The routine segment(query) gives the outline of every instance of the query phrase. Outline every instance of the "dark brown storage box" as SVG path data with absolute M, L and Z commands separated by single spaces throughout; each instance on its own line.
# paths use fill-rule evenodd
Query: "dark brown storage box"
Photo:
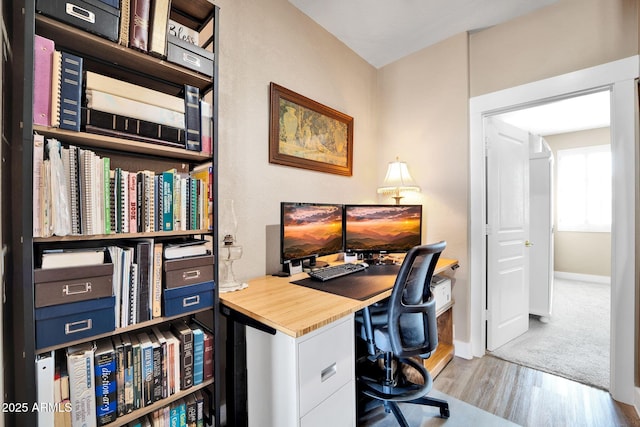
M 213 255 L 205 255 L 178 259 L 164 260 L 164 287 L 168 289 L 197 284 L 204 282 L 213 281 L 214 275 L 213 267 L 214 263 Z
M 200 47 L 182 40 L 177 37 L 172 35 L 167 35 L 167 61 L 177 64 L 204 74 L 210 77 L 213 76 L 213 68 L 214 54 Z
M 35 295 L 35 304 L 36 308 L 106 297 L 113 296 L 112 282 L 113 268 L 112 263 L 79 267 L 70 267 L 50 269 L 34 269 Z

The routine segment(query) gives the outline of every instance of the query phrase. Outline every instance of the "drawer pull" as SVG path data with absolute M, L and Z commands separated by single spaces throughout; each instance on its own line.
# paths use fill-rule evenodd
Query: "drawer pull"
M 82 294 L 83 293 L 91 292 L 91 282 L 84 282 L 86 283 L 69 284 L 64 286 L 63 293 L 63 294 L 68 295 Z
M 71 3 L 66 3 L 66 13 L 69 15 L 85 21 L 94 24 L 96 21 L 94 13 L 86 9 L 80 7 Z
M 201 274 L 200 270 L 193 270 L 191 271 L 186 271 L 182 273 L 183 280 L 191 280 L 198 279 L 201 275 Z
M 187 307 L 199 304 L 200 300 L 200 295 L 197 295 L 189 297 L 183 299 L 183 307 Z
M 65 334 L 67 335 L 92 329 L 92 319 L 87 319 L 85 320 L 79 321 L 65 324 Z
M 189 63 L 199 68 L 201 67 L 201 62 L 199 58 L 199 57 L 187 53 L 183 53 L 183 60 L 185 63 Z
M 337 364 L 334 362 L 333 364 L 326 368 L 321 371 L 321 382 L 323 382 L 327 380 L 337 373 Z

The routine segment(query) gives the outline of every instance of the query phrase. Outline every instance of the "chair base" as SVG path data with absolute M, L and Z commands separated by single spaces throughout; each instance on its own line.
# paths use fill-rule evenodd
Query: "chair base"
M 410 427 L 397 403 L 402 402 L 438 407 L 442 418 L 449 418 L 450 414 L 448 402 L 444 400 L 433 398 L 426 396 L 432 385 L 431 377 L 424 367 L 411 359 L 401 358 L 394 358 L 388 353 L 384 355 L 385 360 L 384 367 L 375 369 L 376 365 L 365 358 L 359 360 L 359 371 L 358 382 L 359 394 L 362 398 L 359 402 L 359 416 L 363 415 L 377 407 L 383 405 L 386 413 L 393 413 L 401 427 Z M 401 364 L 412 366 L 424 378 L 424 385 L 415 384 L 407 380 L 402 373 Z M 379 371 L 382 377 L 386 376 L 386 381 L 371 371 Z M 395 369 L 389 369 L 395 363 Z
M 383 401 L 368 397 L 372 399 L 361 403 L 361 404 L 358 416 L 361 418 L 373 410 L 383 405 L 386 413 L 392 413 L 401 427 L 411 427 L 399 407 L 399 402 L 393 401 Z M 450 417 L 449 403 L 444 400 L 428 397 L 423 397 L 405 402 L 406 403 L 410 403 L 436 407 L 439 407 L 439 416 L 446 419 Z

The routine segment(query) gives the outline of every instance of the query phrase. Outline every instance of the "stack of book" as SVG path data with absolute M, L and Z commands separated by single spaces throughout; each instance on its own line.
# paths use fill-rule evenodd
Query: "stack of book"
M 41 425 L 71 426 L 77 423 L 88 426 L 101 426 L 115 422 L 118 418 L 172 396 L 179 392 L 201 384 L 213 378 L 213 334 L 197 322 L 188 324 L 182 321 L 176 321 L 166 328 L 156 327 L 135 333 L 126 333 L 39 355 L 36 361 L 38 402 L 49 410 L 39 412 Z M 202 395 L 197 391 L 156 411 L 151 415 L 152 419 L 160 418 L 166 420 L 162 425 L 166 425 L 173 416 L 181 413 L 192 421 L 197 421 L 199 413 L 202 418 L 202 408 L 198 409 L 198 402 L 202 402 Z
M 150 170 L 128 171 L 118 167 L 112 168 L 110 158 L 98 156 L 95 152 L 72 145 L 64 147 L 56 139 L 46 139 L 41 135 L 34 135 L 33 227 L 34 237 L 128 233 L 166 231 L 210 230 L 212 226 L 212 206 L 211 168 L 210 163 L 197 168 L 191 173 L 180 173 L 174 169 L 156 173 Z
M 33 124 L 75 131 L 82 131 L 186 149 L 211 154 L 213 122 L 211 105 L 200 98 L 200 89 L 194 86 L 184 85 L 182 98 L 83 69 L 83 58 L 64 51 L 56 51 L 54 41 L 36 34 L 34 42 L 34 75 Z

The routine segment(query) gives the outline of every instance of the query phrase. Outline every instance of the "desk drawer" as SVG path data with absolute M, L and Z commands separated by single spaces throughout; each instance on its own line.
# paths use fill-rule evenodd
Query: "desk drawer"
M 350 381 L 355 381 L 354 338 L 353 316 L 350 316 L 342 321 L 338 321 L 308 338 L 301 341 L 298 345 L 298 367 L 300 398 L 300 416 L 303 416 Z

